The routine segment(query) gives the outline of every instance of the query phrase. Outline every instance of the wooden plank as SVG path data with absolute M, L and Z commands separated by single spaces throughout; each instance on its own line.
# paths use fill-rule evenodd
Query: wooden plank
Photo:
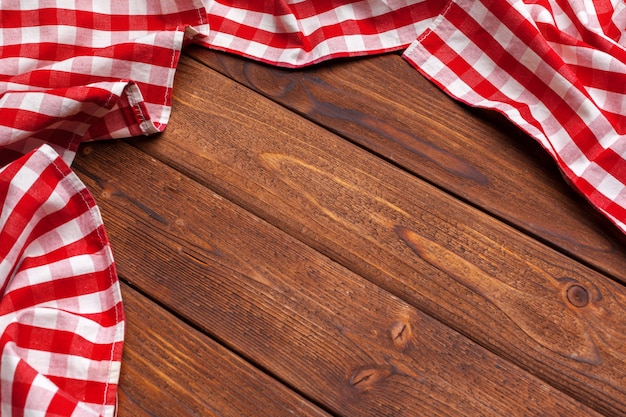
M 98 197 L 117 257 L 119 272 L 127 279 L 249 360 L 333 413 L 346 416 L 482 415 L 486 416 L 557 415 L 597 415 L 591 410 L 528 373 L 500 358 L 376 286 L 163 164 L 124 144 L 100 145 L 88 149 L 75 163 L 83 179 Z
M 118 417 L 163 416 L 219 416 L 223 417 L 260 416 L 313 416 L 320 417 L 328 415 L 276 381 L 227 350 L 205 335 L 185 324 L 154 303 L 127 286 L 122 286 L 127 324 L 119 398 Z
M 558 253 L 352 145 L 262 97 L 195 62 L 183 58 L 178 70 L 173 119 L 166 133 L 156 140 L 135 143 L 147 152 L 192 177 L 404 300 L 590 405 L 613 415 L 626 415 L 626 292 L 624 287 Z M 586 295 L 587 303 L 577 302 L 576 294 Z
M 209 66 L 283 105 L 392 161 L 430 182 L 533 235 L 596 268 L 626 282 L 626 246 L 622 235 L 565 184 L 552 159 L 535 142 L 509 123 L 494 123 L 494 117 L 486 119 L 451 100 L 396 55 L 329 64 L 302 71 L 283 70 L 199 48 L 190 48 L 189 54 Z

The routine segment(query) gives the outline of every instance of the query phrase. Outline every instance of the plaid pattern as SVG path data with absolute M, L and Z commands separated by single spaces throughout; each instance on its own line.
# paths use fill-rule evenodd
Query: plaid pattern
M 399 0 L 395 1 L 365 0 L 300 0 L 267 2 L 252 0 L 218 1 L 205 1 L 210 29 L 206 38 L 199 43 L 211 48 L 236 53 L 268 63 L 288 67 L 298 67 L 315 63 L 332 58 L 354 56 L 392 51 L 406 47 L 427 28 L 433 18 L 441 11 L 444 2 L 431 0 Z
M 206 16 L 200 0 L 187 0 L 88 2 L 69 0 L 1 0 L 0 13 L 0 166 L 45 143 L 50 144 L 69 163 L 73 158 L 79 143 L 86 140 L 127 137 L 163 131 L 170 116 L 171 92 L 175 69 L 185 37 L 190 38 L 201 30 L 208 31 L 205 26 Z
M 0 415 L 113 416 L 115 396 L 119 372 L 124 322 L 118 283 L 111 254 L 95 202 L 68 167 L 82 141 L 145 135 L 164 131 L 169 118 L 174 74 L 182 46 L 188 41 L 285 67 L 300 67 L 333 58 L 386 52 L 407 47 L 404 58 L 452 96 L 470 105 L 498 110 L 539 141 L 556 161 L 572 184 L 626 233 L 626 4 L 621 0 L 408 0 L 280 0 L 269 2 L 246 0 L 137 0 L 102 2 L 71 0 L 0 0 L 0 276 L 3 292 L 0 301 Z
M 568 180 L 602 212 L 626 233 L 626 4 L 621 0 L 597 0 L 593 2 L 544 0 L 530 1 L 457 0 L 450 2 L 435 24 L 415 41 L 405 53 L 406 59 L 433 81 L 455 98 L 473 106 L 489 108 L 499 111 L 540 142 L 556 161 Z
M 98 210 L 93 200 L 83 185 L 51 147 L 45 145 L 0 169 L 0 281 L 3 296 L 0 302 L 0 410 L 1 416 L 44 415 L 73 416 L 110 416 L 114 415 L 124 325 L 120 291 L 111 253 Z

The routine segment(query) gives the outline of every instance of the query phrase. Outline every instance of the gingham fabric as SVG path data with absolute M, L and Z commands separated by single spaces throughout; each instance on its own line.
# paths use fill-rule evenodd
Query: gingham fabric
M 334 58 L 386 52 L 406 47 L 424 31 L 445 5 L 444 1 L 424 0 L 398 0 L 392 1 L 370 0 L 317 0 L 267 1 L 245 0 L 223 1 L 205 1 L 208 14 L 209 31 L 200 43 L 211 48 L 236 53 L 268 63 L 288 67 L 299 67 Z
M 431 28 L 422 34 L 405 53 L 407 60 L 452 96 L 470 105 L 493 109 L 502 113 L 543 145 L 556 161 L 568 180 L 602 212 L 622 230 L 626 232 L 626 3 L 622 0 L 537 0 L 533 1 L 493 0 L 459 0 L 450 2 Z
M 121 361 L 124 324 L 119 285 L 115 271 L 111 252 L 95 202 L 80 181 L 52 148 L 45 145 L 0 169 L 0 283 L 3 287 L 0 308 L 0 415 L 5 416 L 110 416 L 114 414 L 117 384 Z
M 406 60 L 450 95 L 468 104 L 498 110 L 546 147 L 572 185 L 626 233 L 626 141 L 624 137 L 626 106 L 626 6 L 623 0 L 450 0 L 302 0 L 264 1 L 242 0 L 126 0 L 103 2 L 80 0 L 0 0 L 0 168 L 0 230 L 0 274 L 4 289 L 0 303 L 0 403 L 2 416 L 83 415 L 113 416 L 120 362 L 124 320 L 111 252 L 93 199 L 68 167 L 82 141 L 153 134 L 164 130 L 169 119 L 174 75 L 181 49 L 187 41 L 284 67 L 300 67 L 333 58 L 363 55 L 405 49 Z
M 170 114 L 171 91 L 175 69 L 184 40 L 197 34 L 192 25 L 203 31 L 206 17 L 200 0 L 152 0 L 93 2 L 82 0 L 0 0 L 0 165 L 45 143 L 52 145 L 68 163 L 72 160 L 79 143 L 86 140 L 117 138 L 156 133 L 164 129 Z

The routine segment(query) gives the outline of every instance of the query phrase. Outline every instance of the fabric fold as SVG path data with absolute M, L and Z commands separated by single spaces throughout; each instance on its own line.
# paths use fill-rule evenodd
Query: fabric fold
M 99 211 L 89 192 L 61 158 L 50 146 L 44 145 L 0 169 L 0 279 L 2 297 L 0 301 L 0 412 L 3 416 L 24 415 L 114 416 L 124 333 L 124 315 L 119 285 L 112 254 Z
M 202 38 L 206 28 L 206 14 L 200 0 L 117 2 L 110 4 L 77 3 L 69 0 L 32 2 L 31 7 L 20 1 L 3 1 L 0 11 L 1 46 L 0 57 L 0 166 L 48 142 L 70 163 L 79 144 L 84 141 L 147 135 L 163 131 L 168 122 L 171 110 L 171 95 L 175 71 L 183 44 L 195 37 Z
M 433 25 L 405 51 L 404 56 L 413 66 L 454 98 L 469 105 L 498 111 L 542 144 L 555 160 L 569 182 L 596 207 L 626 233 L 626 61 L 625 36 L 616 27 L 626 28 L 625 7 L 622 1 L 587 2 L 463 0 L 452 0 Z
M 260 2 L 251 0 L 204 0 L 208 17 L 209 31 L 199 43 L 209 48 L 233 53 L 274 65 L 294 68 L 313 64 L 334 58 L 360 56 L 393 51 L 405 48 L 428 27 L 432 19 L 438 15 L 443 5 L 441 1 L 425 0 L 399 0 L 395 1 L 363 0 L 285 1 Z

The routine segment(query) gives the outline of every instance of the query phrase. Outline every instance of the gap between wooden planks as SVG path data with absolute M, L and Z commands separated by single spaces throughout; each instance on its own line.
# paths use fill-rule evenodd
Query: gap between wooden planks
M 594 416 L 595 412 L 523 370 L 492 353 L 401 300 L 171 168 L 124 143 L 109 143 L 87 146 L 74 164 L 79 174 L 98 199 L 116 255 L 118 270 L 123 279 L 202 331 L 332 413 L 341 416 L 490 415 Z M 151 307 L 143 301 L 138 309 L 135 292 L 129 293 L 129 349 L 122 389 L 123 394 L 148 391 L 142 403 L 150 402 L 160 386 L 184 383 L 185 377 L 177 382 L 173 363 L 186 374 L 192 372 L 195 362 L 201 363 L 206 352 L 181 348 L 191 340 L 182 331 L 178 340 L 168 341 L 168 327 L 155 329 L 154 319 L 144 311 Z M 197 415 L 202 415 L 202 407 L 228 407 L 210 394 L 217 381 L 199 379 L 172 409 L 183 411 L 191 407 Z M 147 368 L 153 376 L 133 384 L 137 366 Z M 173 323 L 175 333 L 182 327 Z
M 254 416 L 286 416 L 323 417 L 328 415 L 276 381 L 221 346 L 204 334 L 176 318 L 170 313 L 128 286 L 122 285 L 127 322 L 122 375 L 119 388 L 118 417 L 167 416 L 185 417 L 190 416 L 212 416 L 231 417 Z
M 155 140 L 134 142 L 143 150 L 211 188 L 354 271 L 494 351 L 598 409 L 613 414 L 625 414 L 624 374 L 624 287 L 454 199 L 257 94 L 201 65 L 183 57 L 176 76 L 173 119 L 165 134 Z M 568 300 L 568 290 L 575 285 L 585 290 L 590 302 L 580 309 Z

